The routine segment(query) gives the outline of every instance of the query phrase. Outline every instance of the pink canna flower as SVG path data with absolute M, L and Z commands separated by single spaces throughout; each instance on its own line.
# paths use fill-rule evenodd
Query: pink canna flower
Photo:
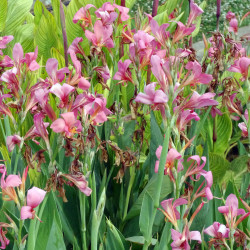
M 18 135 L 14 134 L 16 135 L 8 136 L 7 135 L 6 142 L 9 152 L 13 151 L 13 150 L 15 146 L 16 145 L 20 145 L 21 141 L 22 143 L 22 138 Z
M 197 17 L 201 15 L 204 11 L 195 3 L 193 2 L 195 1 L 191 0 L 190 3 L 190 12 L 188 20 L 188 22 L 187 26 L 189 26 L 194 22 Z
M 116 12 L 112 12 L 110 13 L 106 11 L 98 11 L 98 9 L 95 13 L 97 17 L 101 19 L 103 26 L 107 27 L 108 25 L 112 25 L 113 23 L 116 19 L 118 15 Z
M 164 210 L 160 209 L 163 213 L 168 221 L 171 223 L 176 227 L 174 228 L 178 228 L 177 221 L 178 220 L 180 219 L 180 214 L 177 210 L 176 207 L 180 206 L 181 205 L 187 204 L 188 202 L 186 199 L 180 198 L 177 199 L 173 202 L 174 199 L 172 197 L 171 199 L 165 200 L 161 202 L 161 206 L 162 206 Z
M 112 39 L 111 38 L 112 32 L 113 34 L 113 30 L 112 26 L 104 26 L 100 20 L 97 20 L 94 25 L 94 33 L 93 33 L 88 30 L 85 31 L 85 35 L 90 42 L 96 47 L 97 47 L 98 51 L 100 51 L 102 47 L 113 48 L 114 48 L 114 44 Z
M 39 69 L 40 67 L 40 66 L 36 61 L 38 54 L 38 47 L 36 47 L 35 52 L 26 53 L 24 59 L 22 59 L 22 63 L 26 63 L 28 67 L 29 70 L 31 71 L 35 71 Z
M 66 174 L 61 174 L 61 176 L 63 176 L 73 183 L 75 186 L 79 188 L 79 190 L 87 196 L 90 196 L 92 191 L 88 186 L 88 182 L 86 180 L 84 175 L 80 174 L 76 175 Z
M 98 67 L 93 68 L 97 73 L 99 77 L 104 84 L 108 83 L 107 82 L 110 78 L 110 73 L 109 69 L 107 65 L 104 65 L 106 66 Z
M 0 50 L 3 49 L 5 49 L 7 44 L 13 40 L 15 38 L 11 35 L 9 36 L 0 37 Z
M 216 239 L 224 241 L 222 240 L 229 237 L 229 235 L 230 229 L 225 226 L 226 225 L 221 224 L 218 222 L 214 222 L 213 225 L 210 226 L 204 230 L 204 234 L 205 233 L 212 237 Z
M 152 19 L 150 22 L 150 24 L 151 30 L 154 35 L 156 39 L 162 46 L 166 46 L 166 42 L 168 39 L 170 35 L 169 31 L 166 31 L 166 30 L 169 26 L 170 25 L 166 23 L 159 26 L 156 20 Z
M 46 70 L 50 78 L 50 82 L 52 86 L 54 84 L 60 82 L 62 82 L 63 81 L 65 77 L 65 73 L 69 73 L 69 71 L 67 67 L 61 68 L 63 69 L 58 70 L 58 63 L 57 59 L 53 58 L 51 58 L 47 60 L 46 65 Z
M 0 67 L 4 68 L 9 67 L 13 67 L 14 65 L 13 61 L 12 60 L 9 56 L 4 56 L 4 58 L 0 59 Z M 1 53 L 1 49 L 0 51 Z
M 235 18 L 235 14 L 233 12 L 229 11 L 226 15 L 226 19 L 229 21 L 234 18 Z
M 34 208 L 35 208 L 40 205 L 41 202 L 43 201 L 46 194 L 46 191 L 43 190 L 36 187 L 32 187 L 34 188 L 29 189 L 27 193 L 27 205 L 22 207 L 21 210 L 21 220 L 30 219 L 34 219 L 36 215 L 35 212 Z
M 105 2 L 102 6 L 102 7 L 97 10 L 100 11 L 104 11 L 113 12 L 115 9 L 114 5 L 113 5 L 109 2 Z
M 169 61 L 165 61 L 161 59 L 158 55 L 152 55 L 151 58 L 151 68 L 152 72 L 158 81 L 158 82 L 160 85 L 162 90 L 166 93 L 168 92 L 168 86 L 172 81 L 171 73 L 169 67 Z
M 17 175 L 8 175 L 6 179 L 5 180 L 6 173 L 6 169 L 5 165 L 1 164 L 0 165 L 0 173 L 2 173 L 1 180 L 2 198 L 3 200 L 7 200 L 8 201 L 12 200 L 17 204 L 19 205 L 19 202 L 18 197 L 14 188 L 17 187 L 22 184 L 21 178 Z
M 88 90 L 91 85 L 89 81 L 82 76 L 81 68 L 81 64 L 80 62 L 77 58 L 75 53 L 71 52 L 70 54 L 73 64 L 75 68 L 76 72 L 73 78 L 71 79 L 70 84 L 73 85 L 77 85 L 78 83 L 78 87 L 82 89 L 83 90 Z
M 67 53 L 71 55 L 71 53 L 76 54 L 80 54 L 85 55 L 85 54 L 82 48 L 79 43 L 83 41 L 83 38 L 82 37 L 78 37 L 74 39 L 72 43 L 69 47 Z
M 13 57 L 15 65 L 16 66 L 18 70 L 18 74 L 20 73 L 20 69 L 21 65 L 24 55 L 23 49 L 20 43 L 16 43 L 13 48 Z
M 69 95 L 74 92 L 75 88 L 66 83 L 61 86 L 59 83 L 57 83 L 51 87 L 50 92 L 56 95 L 60 100 L 61 101 L 58 107 L 60 108 L 64 108 L 68 103 L 69 99 Z
M 208 74 L 202 73 L 202 69 L 200 64 L 196 61 L 192 62 L 191 61 L 187 63 L 186 68 L 187 70 L 188 68 L 188 73 L 186 74 L 184 82 L 181 84 L 181 88 L 188 85 L 194 85 L 198 83 L 205 84 L 207 84 L 211 82 L 213 78 L 212 75 Z
M 63 117 L 56 120 L 51 124 L 51 128 L 54 132 L 59 133 L 66 133 L 64 134 L 68 137 L 73 137 L 75 133 L 80 133 L 82 130 L 82 126 L 80 121 L 76 119 L 76 118 L 73 112 L 69 112 L 67 113 L 61 114 L 61 117 Z
M 187 110 L 181 111 L 178 116 L 176 123 L 177 127 L 179 131 L 183 131 L 185 130 L 188 123 L 193 119 L 196 121 L 199 121 L 200 119 L 200 118 L 197 113 L 192 110 L 188 110 L 190 109 Z
M 87 26 L 90 26 L 88 25 L 92 23 L 91 16 L 89 10 L 89 9 L 93 7 L 95 8 L 95 6 L 91 4 L 87 4 L 86 6 L 79 9 L 74 16 L 73 21 L 73 23 L 78 23 L 76 22 L 81 21 L 81 27 L 82 27 L 84 31 Z
M 199 197 L 206 197 L 208 201 L 213 199 L 213 195 L 211 191 L 211 188 L 213 184 L 213 176 L 211 171 L 207 171 L 203 170 L 196 176 L 204 176 L 205 180 L 200 186 L 197 190 L 194 196 L 194 200 L 198 198 Z M 203 186 L 203 188 L 200 192 L 200 190 Z M 198 178 L 197 180 L 200 178 L 198 177 L 196 178 Z M 193 179 L 192 177 L 191 179 Z
M 108 109 L 106 107 L 106 99 L 101 95 L 97 95 L 96 97 L 90 96 L 88 96 L 86 97 L 88 101 L 87 102 L 84 106 L 84 111 L 86 115 L 90 115 L 90 122 L 94 125 L 100 124 L 106 121 L 107 121 L 107 115 L 109 115 L 113 113 Z
M 6 97 L 7 98 L 13 97 L 9 94 L 7 94 L 1 95 L 0 93 L 0 114 L 7 115 L 12 119 L 13 123 L 15 123 L 15 120 L 11 112 L 8 107 L 3 101 Z
M 248 131 L 247 126 L 245 122 L 242 122 L 238 124 L 238 126 L 241 130 L 242 132 L 242 136 L 244 137 L 248 137 Z M 248 123 L 249 118 L 248 114 L 248 110 L 246 108 L 244 115 L 245 118 Z
M 243 81 L 247 79 L 248 75 L 248 71 L 250 64 L 250 58 L 246 57 L 241 57 L 240 59 L 236 60 L 232 66 L 227 70 L 231 72 L 236 72 L 241 73 L 242 77 L 241 80 Z
M 231 21 L 229 22 L 229 26 L 228 31 L 231 32 L 237 33 L 238 31 L 238 22 L 236 18 L 235 18 L 231 19 Z
M 225 206 L 222 206 L 218 207 L 218 211 L 221 213 L 223 213 L 226 220 L 227 224 L 230 228 L 235 229 L 237 228 L 238 224 L 250 215 L 250 212 L 247 213 L 246 214 L 244 209 L 239 209 L 238 206 L 238 199 L 234 194 L 230 194 L 227 198 L 226 201 Z M 236 220 L 238 215 L 242 215 L 237 221 Z
M 195 26 L 187 27 L 181 22 L 177 22 L 177 26 L 178 25 L 173 38 L 173 43 L 175 43 L 180 40 L 184 38 L 186 36 L 191 35 L 191 33 L 195 30 Z
M 130 63 L 131 65 L 131 60 L 128 59 L 123 62 L 120 60 L 118 63 L 118 73 L 117 71 L 113 78 L 114 80 L 118 80 L 122 83 L 132 82 L 133 84 L 132 74 L 129 68 Z
M 172 170 L 175 166 L 175 161 L 178 160 L 177 171 L 178 172 L 182 171 L 183 169 L 182 160 L 183 162 L 182 156 L 176 149 L 172 148 L 168 151 L 166 162 L 164 171 L 164 175 L 169 175 L 170 179 L 174 182 L 175 182 L 175 179 Z M 156 151 L 156 155 L 158 159 L 155 164 L 155 172 L 158 173 L 160 157 L 161 157 L 162 147 L 163 146 L 159 146 Z
M 202 242 L 200 232 L 196 231 L 192 231 L 190 232 L 188 227 L 187 224 L 184 228 L 182 233 L 173 229 L 171 229 L 171 236 L 173 240 L 172 245 L 171 243 L 172 250 L 189 250 L 191 249 L 189 243 L 189 241 L 194 240 L 198 241 L 200 243 Z
M 220 104 L 216 101 L 212 99 L 217 94 L 213 93 L 206 93 L 202 95 L 200 95 L 195 91 L 194 91 L 192 97 L 186 103 L 185 102 L 181 108 L 184 109 L 188 108 L 189 109 L 199 109 L 204 107 L 217 105 Z
M 116 8 L 117 8 L 120 13 L 118 19 L 119 19 L 118 22 L 120 23 L 128 20 L 130 17 L 128 14 L 129 10 L 129 8 L 125 7 L 115 4 L 112 5 Z
M 152 83 L 145 86 L 144 90 L 145 94 L 143 93 L 139 93 L 135 99 L 136 102 L 140 102 L 141 103 L 155 105 L 159 104 L 163 104 L 167 102 L 168 102 L 168 96 L 161 90 L 156 90 L 155 92 L 156 83 Z
M 187 57 L 188 55 L 192 54 L 192 51 L 188 49 L 185 48 L 185 49 L 178 48 L 176 51 L 176 56 L 179 58 Z
M 188 158 L 187 161 L 188 162 L 192 160 L 192 161 L 187 171 L 186 170 L 185 178 L 189 177 L 190 176 L 192 180 L 196 180 L 192 177 L 197 174 L 199 179 L 201 173 L 204 171 L 203 169 L 206 164 L 206 157 L 204 156 L 201 157 L 197 155 L 195 155 Z M 203 163 L 201 165 L 201 161 L 202 159 Z

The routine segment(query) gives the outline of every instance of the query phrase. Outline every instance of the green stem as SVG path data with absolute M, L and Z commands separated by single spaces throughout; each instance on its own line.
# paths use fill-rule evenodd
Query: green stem
M 127 215 L 128 208 L 130 197 L 132 187 L 134 182 L 135 176 L 135 167 L 131 166 L 133 167 L 130 167 L 130 177 L 129 184 L 126 197 L 124 212 L 123 217 L 123 221 L 124 221 Z
M 86 215 L 85 206 L 86 196 L 84 194 L 79 191 L 80 205 L 81 222 L 82 241 L 82 248 L 85 249 L 89 249 L 87 248 L 86 235 Z
M 150 237 L 152 237 L 152 230 L 155 217 L 157 212 L 157 208 L 159 207 L 161 190 L 162 186 L 165 165 L 168 151 L 170 137 L 172 129 L 174 124 L 175 119 L 173 116 L 172 119 L 170 123 L 170 126 L 168 126 L 166 131 L 162 149 L 159 165 L 159 166 L 156 191 L 155 195 L 154 208 L 153 214 L 150 221 L 149 232 Z M 143 250 L 147 250 L 151 243 L 152 238 L 148 239 L 145 239 L 145 243 L 143 246 Z

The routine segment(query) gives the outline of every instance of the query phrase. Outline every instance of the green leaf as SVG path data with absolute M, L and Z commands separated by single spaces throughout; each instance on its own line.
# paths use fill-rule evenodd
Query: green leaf
M 232 131 L 232 122 L 228 114 L 225 114 L 221 116 L 216 116 L 216 126 L 217 138 L 215 144 L 214 142 L 214 147 L 213 151 L 218 154 L 224 154 L 225 151 L 229 145 L 229 141 L 231 137 Z
M 29 12 L 33 3 L 33 0 L 9 0 L 8 3 L 8 9 L 6 23 L 4 33 L 7 35 L 14 34 L 14 32 L 16 28 L 24 23 L 26 16 Z
M 126 220 L 128 220 L 140 214 L 142 204 L 145 193 L 147 192 L 153 199 L 154 201 L 155 194 L 155 190 L 157 186 L 157 174 L 155 174 L 150 180 L 144 189 L 141 193 L 136 201 L 131 208 L 126 218 Z M 163 182 L 161 190 L 160 200 L 162 200 L 169 194 L 173 191 L 172 183 L 171 182 L 168 176 L 164 175 L 163 178 Z
M 209 169 L 212 171 L 213 175 L 213 179 L 214 183 L 216 183 L 220 181 L 223 177 L 225 174 L 228 169 L 229 171 L 229 166 L 230 166 L 229 162 L 222 156 L 218 154 L 212 153 L 210 153 L 209 156 Z
M 139 221 L 140 230 L 147 241 L 149 241 L 151 236 L 152 235 L 149 235 L 150 222 L 153 215 L 154 206 L 154 202 L 152 198 L 149 194 L 150 193 L 146 192 L 143 199 L 141 209 Z
M 125 240 L 124 236 L 123 236 L 120 232 L 111 222 L 111 221 L 107 219 L 106 221 L 107 225 L 107 237 L 105 242 L 106 248 L 108 250 L 118 249 L 121 250 L 129 249 L 129 247 Z
M 0 32 L 2 32 L 4 30 L 5 26 L 6 19 L 7 17 L 7 13 L 8 1 L 6 0 L 1 0 L 0 3 Z
M 144 245 L 145 241 L 145 238 L 142 236 L 134 236 L 126 238 L 127 241 L 140 245 Z M 152 238 L 152 242 L 151 240 L 152 245 L 155 245 L 157 243 L 157 239 Z

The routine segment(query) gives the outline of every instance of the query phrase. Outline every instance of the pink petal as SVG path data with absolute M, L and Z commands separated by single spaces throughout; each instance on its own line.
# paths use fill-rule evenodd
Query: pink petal
M 50 125 L 52 126 L 50 126 L 53 131 L 57 133 L 60 133 L 65 131 L 66 124 L 64 120 L 65 119 L 60 118 L 56 120 Z
M 83 90 L 88 90 L 91 85 L 90 82 L 83 77 L 81 77 L 79 83 L 78 82 L 78 87 Z
M 5 181 L 5 187 L 17 187 L 22 184 L 21 178 L 19 176 L 15 175 L 8 175 Z
M 28 206 L 23 206 L 21 209 L 21 216 L 20 216 L 22 221 L 23 220 L 30 218 L 28 219 L 33 219 L 33 216 L 32 211 L 33 211 L 32 207 Z
M 23 49 L 20 43 L 16 43 L 13 48 L 13 58 L 16 63 L 19 63 L 23 58 Z

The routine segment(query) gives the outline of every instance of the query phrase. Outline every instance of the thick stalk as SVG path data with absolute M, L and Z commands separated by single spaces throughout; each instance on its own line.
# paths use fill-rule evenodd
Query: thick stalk
M 219 21 L 221 13 L 221 0 L 217 0 L 217 11 L 216 15 L 217 21 L 217 33 L 219 30 Z
M 153 5 L 152 11 L 152 15 L 153 17 L 157 15 L 157 11 L 159 3 L 159 0 L 154 0 Z
M 82 248 L 85 249 L 89 249 L 87 248 L 86 235 L 86 215 L 85 208 L 86 196 L 82 193 L 79 191 L 80 205 L 81 222 L 81 226 L 82 240 Z
M 62 30 L 63 37 L 64 51 L 65 62 L 65 66 L 68 67 L 68 56 L 67 52 L 68 48 L 67 41 L 66 26 L 65 21 L 65 15 L 62 2 L 61 1 L 61 0 L 60 1 L 60 18 Z
M 166 131 L 162 149 L 162 151 L 159 164 L 158 174 L 156 191 L 155 196 L 154 207 L 154 211 L 150 221 L 149 232 L 149 236 L 150 234 L 152 238 L 152 230 L 155 217 L 157 212 L 157 208 L 159 207 L 161 190 L 162 186 L 163 179 L 165 166 L 168 150 L 170 137 L 172 128 L 174 123 L 174 117 L 173 117 L 170 123 L 170 126 L 168 126 Z M 146 239 L 144 246 L 143 245 L 143 250 L 147 250 L 151 243 L 151 238 L 148 242 Z

